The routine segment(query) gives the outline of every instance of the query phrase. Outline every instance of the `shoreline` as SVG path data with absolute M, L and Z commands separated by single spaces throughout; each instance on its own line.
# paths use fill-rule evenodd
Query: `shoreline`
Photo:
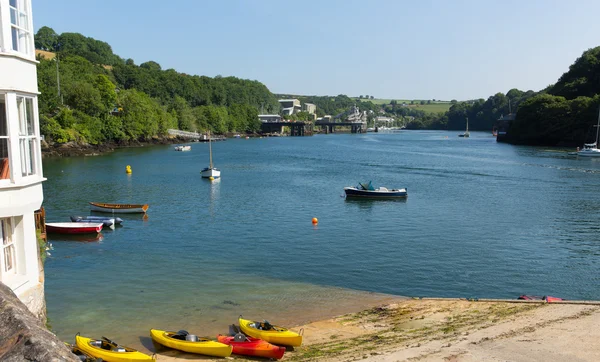
M 540 301 L 486 300 L 471 301 L 462 299 L 426 298 L 401 300 L 363 310 L 290 328 L 294 332 L 304 328 L 304 341 L 302 346 L 286 352 L 282 361 L 380 361 L 384 362 L 407 361 L 436 361 L 469 362 L 488 360 L 529 361 L 534 360 L 567 360 L 590 361 L 600 360 L 600 349 L 592 347 L 600 336 L 600 301 L 573 301 L 550 303 Z M 194 357 L 190 354 L 164 348 L 157 351 L 157 361 L 184 361 Z M 253 359 L 233 354 L 230 359 L 244 361 Z M 202 358 L 202 360 L 217 361 L 221 359 Z

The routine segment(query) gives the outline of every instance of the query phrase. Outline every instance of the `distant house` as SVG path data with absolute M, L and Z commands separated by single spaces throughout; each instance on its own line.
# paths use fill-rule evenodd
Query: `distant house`
M 308 103 L 304 103 L 302 106 L 302 111 L 309 113 L 312 117 L 312 120 L 315 120 L 317 116 L 316 115 L 316 110 L 317 108 L 315 104 Z
M 384 123 L 388 124 L 393 122 L 394 120 L 394 119 L 390 117 L 379 116 L 375 118 L 375 122 L 378 123 Z
M 294 114 L 300 112 L 302 108 L 299 100 L 297 99 L 283 99 L 279 100 L 280 105 L 282 108 L 282 114 L 285 115 L 289 115 Z
M 265 115 L 258 115 L 259 120 L 263 123 L 276 123 L 281 122 L 282 118 L 280 115 L 274 114 L 276 115 L 270 114 L 272 115 L 267 114 Z

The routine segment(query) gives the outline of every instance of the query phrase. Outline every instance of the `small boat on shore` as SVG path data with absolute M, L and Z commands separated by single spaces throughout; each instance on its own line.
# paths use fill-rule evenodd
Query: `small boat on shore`
M 227 357 L 231 355 L 233 348 L 229 345 L 211 340 L 206 338 L 199 338 L 195 335 L 189 334 L 187 331 L 181 330 L 177 332 L 171 332 L 154 329 L 150 330 L 152 340 L 164 346 L 179 350 L 186 352 L 218 357 Z
M 359 185 L 355 187 L 344 187 L 344 190 L 346 197 L 353 198 L 370 198 L 374 199 L 397 198 L 403 198 L 407 197 L 407 188 L 397 189 L 388 189 L 385 187 L 374 188 L 371 182 L 367 183 L 359 183 Z
M 271 325 L 268 321 L 258 322 L 244 319 L 240 316 L 238 320 L 242 333 L 243 333 L 249 336 L 263 340 L 273 344 L 278 345 L 297 347 L 302 344 L 302 334 L 303 330 L 299 333 L 291 331 L 283 327 Z
M 93 216 L 92 216 L 70 216 L 71 221 L 76 222 L 103 222 L 105 227 L 106 226 L 117 225 L 122 225 L 120 224 L 124 221 L 120 218 L 116 217 Z
M 234 324 L 229 328 L 233 335 L 229 336 L 219 334 L 217 337 L 218 342 L 226 344 L 233 347 L 232 353 L 242 355 L 266 358 L 281 359 L 286 351 L 286 347 L 280 347 L 263 340 L 257 338 L 249 337 L 239 331 L 239 330 Z
M 71 234 L 94 234 L 100 233 L 103 227 L 103 223 L 100 222 L 96 223 L 72 222 L 64 222 L 60 223 L 46 223 L 46 230 L 48 233 Z
M 175 146 L 174 149 L 176 151 L 191 151 L 191 145 L 178 145 L 180 146 Z
M 149 206 L 148 204 L 115 204 L 105 203 L 89 202 L 92 211 L 104 212 L 109 213 L 146 213 Z
M 100 358 L 105 361 L 114 362 L 146 361 L 154 361 L 156 360 L 152 357 L 136 350 L 135 349 L 120 345 L 103 336 L 101 340 L 97 340 L 76 335 L 76 346 L 87 354 L 97 358 Z

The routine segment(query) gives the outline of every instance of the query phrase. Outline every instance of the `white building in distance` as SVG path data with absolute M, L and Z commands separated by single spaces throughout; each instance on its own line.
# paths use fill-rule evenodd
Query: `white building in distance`
M 300 101 L 297 99 L 282 99 L 277 102 L 279 102 L 281 107 L 282 107 L 282 115 L 288 115 L 295 114 L 301 111 L 302 107 Z
M 42 184 L 44 180 L 42 170 L 37 96 L 38 92 L 33 32 L 31 0 L 0 0 L 0 281 L 9 287 L 34 314 L 39 315 L 44 312 L 44 296 L 43 281 L 40 277 L 39 250 L 36 234 L 34 212 L 41 207 L 43 196 Z

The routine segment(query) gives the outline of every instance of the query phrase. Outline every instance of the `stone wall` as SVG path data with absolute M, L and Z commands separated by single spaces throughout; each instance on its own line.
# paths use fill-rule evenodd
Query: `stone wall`
M 0 361 L 6 362 L 37 361 L 79 361 L 78 357 L 71 353 L 65 344 L 58 339 L 55 335 L 48 331 L 38 317 L 31 313 L 27 307 L 18 299 L 11 289 L 2 283 L 0 283 Z

